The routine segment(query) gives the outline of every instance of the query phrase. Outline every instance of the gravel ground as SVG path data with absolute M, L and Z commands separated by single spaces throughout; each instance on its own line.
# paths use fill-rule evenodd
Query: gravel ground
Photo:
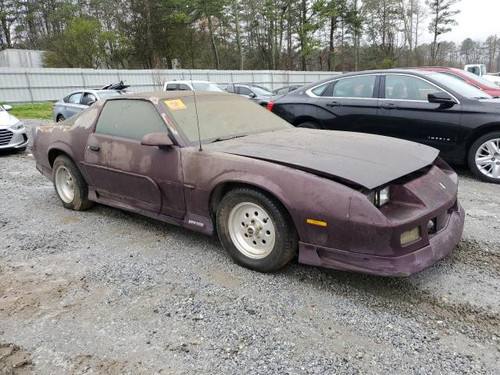
M 461 170 L 460 199 L 467 212 L 463 241 L 450 257 L 421 273 L 408 278 L 382 278 L 292 264 L 276 274 L 259 274 L 235 265 L 224 252 L 217 239 L 103 206 L 97 206 L 87 212 L 73 212 L 64 209 L 57 198 L 51 183 L 36 171 L 34 161 L 29 152 L 0 154 L 0 374 L 155 374 L 324 374 L 329 373 L 362 374 L 498 374 L 500 359 L 500 186 L 479 182 Z M 26 121 L 30 126 L 42 121 Z

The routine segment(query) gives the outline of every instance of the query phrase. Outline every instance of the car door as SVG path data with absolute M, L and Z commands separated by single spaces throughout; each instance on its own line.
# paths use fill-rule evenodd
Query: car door
M 430 103 L 427 98 L 428 94 L 446 90 L 423 78 L 411 75 L 391 73 L 383 76 L 380 104 L 378 113 L 381 121 L 380 134 L 401 138 L 425 144 L 438 148 L 445 154 L 454 150 L 459 132 L 460 119 L 462 112 L 462 107 L 460 103 L 450 106 L 445 106 L 435 103 Z
M 163 132 L 168 133 L 167 127 L 151 102 L 147 100 L 133 99 L 109 100 L 105 103 L 96 125 L 95 132 L 89 136 L 84 159 L 86 168 L 92 184 L 100 198 L 119 204 L 166 215 L 177 218 L 184 218 L 185 209 L 180 156 L 180 148 L 176 147 L 165 149 L 141 145 L 141 140 L 145 134 Z
M 354 76 L 334 80 L 328 85 L 319 98 L 316 103 L 318 109 L 316 116 L 323 128 L 330 129 L 363 132 L 376 132 L 378 100 L 377 95 L 378 76 L 374 74 Z

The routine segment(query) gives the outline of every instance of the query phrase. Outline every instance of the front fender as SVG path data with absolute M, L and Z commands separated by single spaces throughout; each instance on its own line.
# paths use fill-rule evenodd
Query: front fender
M 183 161 L 187 212 L 207 217 L 211 216 L 210 207 L 211 197 L 215 189 L 222 184 L 231 183 L 238 183 L 256 187 L 267 192 L 280 201 L 288 212 L 295 225 L 301 241 L 312 242 L 318 244 L 325 244 L 330 243 L 333 235 L 339 237 L 339 232 L 346 228 L 351 219 L 351 206 L 363 206 L 365 202 L 367 207 L 361 214 L 371 222 L 383 224 L 385 220 L 378 210 L 359 192 L 340 183 L 303 171 L 278 164 L 256 159 L 228 154 L 206 151 L 193 151 L 183 152 Z M 312 225 L 307 223 L 308 219 L 327 222 L 326 227 Z

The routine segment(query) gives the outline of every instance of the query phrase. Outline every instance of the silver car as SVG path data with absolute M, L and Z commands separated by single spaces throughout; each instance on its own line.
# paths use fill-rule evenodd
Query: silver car
M 6 112 L 13 108 L 9 105 L 0 106 L 0 150 L 9 149 L 15 149 L 21 151 L 25 150 L 28 144 L 28 139 L 25 128 L 21 121 L 16 117 Z
M 74 115 L 87 108 L 96 101 L 102 98 L 107 98 L 126 93 L 122 90 L 78 90 L 68 95 L 54 104 L 52 112 L 53 119 L 56 123 L 62 121 Z

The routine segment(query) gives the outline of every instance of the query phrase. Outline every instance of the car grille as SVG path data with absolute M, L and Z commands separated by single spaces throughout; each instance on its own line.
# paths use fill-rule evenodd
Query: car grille
M 9 144 L 12 138 L 13 134 L 11 131 L 3 129 L 0 129 L 0 146 Z

